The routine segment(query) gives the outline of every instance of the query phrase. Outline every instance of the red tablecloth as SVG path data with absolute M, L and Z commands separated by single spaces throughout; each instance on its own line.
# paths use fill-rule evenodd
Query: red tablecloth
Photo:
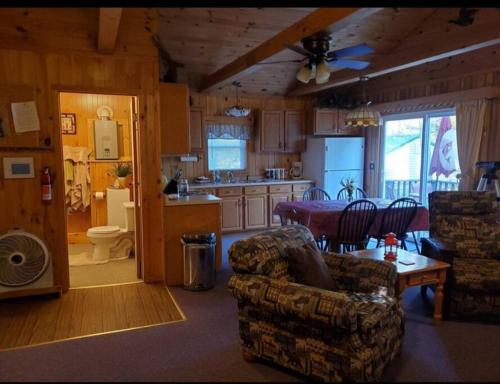
M 279 202 L 272 213 L 289 217 L 294 208 L 300 221 L 306 224 L 315 237 L 325 234 L 333 238 L 336 237 L 338 224 L 342 210 L 350 203 L 345 200 L 312 200 L 308 201 Z M 411 231 L 427 231 L 429 227 L 429 217 L 427 208 L 419 205 L 417 209 L 417 213 L 408 230 Z M 376 218 L 370 229 L 369 234 L 374 235 L 378 234 L 378 229 L 380 228 L 382 215 L 385 210 L 392 201 L 391 200 L 376 198 L 369 198 L 377 207 L 377 213 Z

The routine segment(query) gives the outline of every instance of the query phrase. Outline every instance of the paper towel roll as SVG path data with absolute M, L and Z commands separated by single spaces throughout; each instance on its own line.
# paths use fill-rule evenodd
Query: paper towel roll
M 105 197 L 105 192 L 95 192 L 94 195 L 96 200 L 103 200 Z

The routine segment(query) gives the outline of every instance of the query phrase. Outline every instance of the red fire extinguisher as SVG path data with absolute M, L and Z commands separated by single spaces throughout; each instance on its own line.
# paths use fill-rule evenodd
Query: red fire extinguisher
M 41 180 L 42 198 L 42 202 L 45 204 L 49 204 L 52 199 L 52 187 L 51 180 L 50 171 L 49 167 L 44 167 L 42 173 Z

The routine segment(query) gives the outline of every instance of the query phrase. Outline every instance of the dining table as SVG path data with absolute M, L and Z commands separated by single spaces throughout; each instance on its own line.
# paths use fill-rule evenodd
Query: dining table
M 326 235 L 331 238 L 336 238 L 340 216 L 343 210 L 352 201 L 342 200 L 309 200 L 305 201 L 298 201 L 282 202 L 278 203 L 272 213 L 283 218 L 289 219 L 294 218 L 308 227 L 316 239 L 321 235 Z M 377 206 L 377 211 L 375 219 L 369 230 L 369 235 L 374 236 L 379 234 L 383 213 L 394 200 L 378 198 L 366 198 Z M 407 232 L 418 231 L 428 231 L 429 227 L 429 213 L 427 208 L 419 203 L 416 214 L 410 225 Z

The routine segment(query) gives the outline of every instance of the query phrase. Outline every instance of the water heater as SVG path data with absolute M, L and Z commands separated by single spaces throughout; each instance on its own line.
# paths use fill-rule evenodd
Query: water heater
M 94 131 L 95 153 L 95 159 L 99 160 L 112 159 L 119 159 L 118 146 L 118 131 L 117 122 L 114 120 L 94 120 Z

